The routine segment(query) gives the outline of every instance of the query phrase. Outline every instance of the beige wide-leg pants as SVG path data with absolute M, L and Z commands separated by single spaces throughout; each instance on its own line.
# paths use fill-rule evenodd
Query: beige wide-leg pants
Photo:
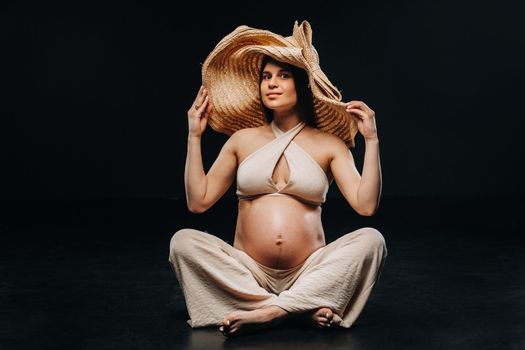
M 170 242 L 169 260 L 183 292 L 189 316 L 188 324 L 194 328 L 220 325 L 227 314 L 236 310 L 252 310 L 269 305 L 276 305 L 291 313 L 300 313 L 324 307 L 329 307 L 342 318 L 341 327 L 349 328 L 355 321 L 363 309 L 380 275 L 387 253 L 385 241 L 381 233 L 376 229 L 365 227 L 346 234 L 314 252 L 300 266 L 284 270 L 270 268 L 259 263 L 245 253 L 213 235 L 193 229 L 183 229 L 175 233 Z

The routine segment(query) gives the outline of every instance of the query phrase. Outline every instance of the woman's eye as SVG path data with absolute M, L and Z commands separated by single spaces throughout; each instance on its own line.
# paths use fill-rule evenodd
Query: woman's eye
M 287 79 L 291 77 L 292 76 L 288 73 L 280 73 L 279 76 L 280 77 L 284 79 Z M 263 80 L 267 80 L 271 79 L 271 75 L 266 74 L 268 75 L 263 75 Z

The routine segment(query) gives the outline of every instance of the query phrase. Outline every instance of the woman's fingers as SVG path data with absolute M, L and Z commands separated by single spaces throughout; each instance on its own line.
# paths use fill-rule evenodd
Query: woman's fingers
M 208 96 L 206 102 L 206 107 L 204 113 L 204 118 L 208 118 L 208 117 L 210 114 L 212 110 L 212 104 L 210 102 Z
M 346 108 L 347 112 L 351 113 L 351 116 L 356 117 L 354 118 L 362 119 L 366 118 L 367 115 L 368 114 L 360 109 L 356 108 Z
M 208 102 L 208 96 L 206 96 L 205 100 L 203 103 L 203 104 L 198 112 L 201 119 L 207 119 L 209 115 L 209 114 L 207 111 L 209 103 Z
M 208 96 L 206 96 L 202 102 L 203 103 L 199 106 L 198 111 L 201 115 L 204 114 L 206 109 L 207 109 L 208 103 Z
M 207 117 L 211 110 L 210 104 L 208 102 L 210 97 L 207 95 L 207 91 L 202 85 L 194 102 L 190 109 L 189 113 L 192 117 L 199 118 Z
M 203 85 L 201 85 L 198 92 L 196 100 L 197 99 L 203 94 L 203 93 L 205 89 Z
M 207 91 L 204 86 L 201 86 L 193 103 L 188 111 L 188 120 L 189 134 L 196 136 L 200 136 L 204 131 L 206 127 L 208 119 L 209 113 L 208 111 L 209 107 Z
M 195 110 L 198 110 L 202 105 L 207 94 L 207 92 L 203 85 L 201 86 L 196 97 L 192 106 Z
M 360 101 L 352 101 L 346 104 L 346 108 L 347 110 L 352 109 L 358 109 L 363 111 L 368 115 L 372 117 L 376 116 L 375 115 L 375 112 L 367 105 L 364 102 Z
M 207 103 L 206 113 L 208 114 L 210 113 L 213 107 L 208 98 Z
M 355 100 L 351 101 L 346 104 L 346 107 L 357 108 L 361 108 L 359 109 L 367 110 L 365 109 L 371 110 L 363 101 Z

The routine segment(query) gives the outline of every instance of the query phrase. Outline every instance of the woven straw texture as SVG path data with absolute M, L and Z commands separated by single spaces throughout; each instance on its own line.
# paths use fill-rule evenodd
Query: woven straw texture
M 303 21 L 299 26 L 297 20 L 294 25 L 292 36 L 283 37 L 270 31 L 253 28 L 243 25 L 238 27 L 220 41 L 208 56 L 202 66 L 202 81 L 208 92 L 213 108 L 208 121 L 209 125 L 216 131 L 230 135 L 239 129 L 259 126 L 266 123 L 259 93 L 259 74 L 263 57 L 267 55 L 279 61 L 304 69 L 308 75 L 316 114 L 315 118 L 319 129 L 333 134 L 339 137 L 350 147 L 354 147 L 354 138 L 358 131 L 356 123 L 347 113 L 340 92 L 328 79 L 319 66 L 319 56 L 312 43 L 312 30 L 309 22 Z

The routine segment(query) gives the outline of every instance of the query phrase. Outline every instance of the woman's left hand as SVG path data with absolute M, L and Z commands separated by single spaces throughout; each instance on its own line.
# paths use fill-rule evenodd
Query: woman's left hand
M 375 119 L 375 112 L 367 106 L 364 102 L 360 101 L 351 101 L 345 104 L 346 110 L 353 119 L 357 123 L 358 129 L 365 139 L 378 139 L 377 131 Z

